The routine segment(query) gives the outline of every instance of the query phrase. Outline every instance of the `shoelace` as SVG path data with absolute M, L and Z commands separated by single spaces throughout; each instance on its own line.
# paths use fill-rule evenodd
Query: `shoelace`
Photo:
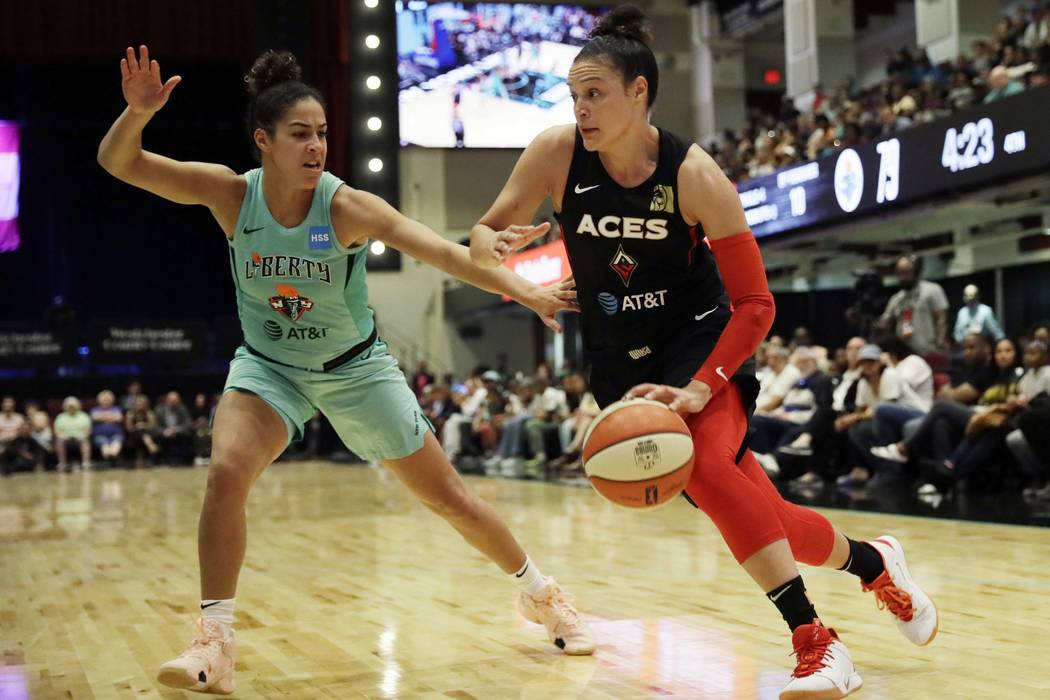
M 183 657 L 199 659 L 203 661 L 208 661 L 211 654 L 215 652 L 220 652 L 225 640 L 220 637 L 210 635 L 204 626 L 200 625 L 197 630 L 197 633 L 191 642 L 191 647 L 182 654 Z M 219 647 L 213 650 L 213 646 Z
M 560 620 L 572 628 L 579 623 L 579 616 L 577 612 L 571 604 L 571 600 L 562 590 L 555 588 L 544 598 L 537 602 L 549 604 L 558 614 Z
M 797 678 L 809 676 L 828 665 L 824 660 L 829 646 L 834 641 L 834 637 L 829 637 L 825 640 L 820 640 L 814 635 L 795 648 L 794 653 L 798 660 L 796 667 L 792 675 Z
M 888 609 L 900 620 L 907 622 L 912 620 L 914 612 L 911 594 L 904 590 L 889 583 L 877 588 L 865 588 L 865 590 L 873 590 L 875 593 L 878 610 Z

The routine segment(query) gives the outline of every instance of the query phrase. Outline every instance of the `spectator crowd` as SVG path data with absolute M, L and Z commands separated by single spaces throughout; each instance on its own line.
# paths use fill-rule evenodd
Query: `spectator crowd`
M 954 61 L 933 64 L 924 50 L 901 49 L 887 59 L 886 78 L 872 87 L 861 87 L 853 81 L 832 91 L 817 86 L 811 106 L 803 113 L 792 99 L 784 96 L 778 114 L 752 110 L 746 123 L 737 133 L 727 129 L 720 143 L 709 144 L 708 151 L 734 183 L 771 174 L 777 169 L 831 155 L 840 150 L 873 141 L 915 125 L 930 122 L 980 104 L 996 101 L 1030 88 L 1050 84 L 1050 2 L 1019 8 L 1002 18 L 989 38 L 972 42 L 969 55 L 959 55 Z
M 119 402 L 108 388 L 84 403 L 77 396 L 68 396 L 55 407 L 30 399 L 19 407 L 14 397 L 5 396 L 0 404 L 0 471 L 5 475 L 13 472 L 52 469 L 60 472 L 91 468 L 96 465 L 107 467 L 123 466 L 137 468 L 158 464 L 207 464 L 210 449 L 211 427 L 215 401 L 205 393 L 197 394 L 191 406 L 187 406 L 178 392 L 172 390 L 152 403 L 138 381 L 132 381 Z
M 921 494 L 1018 489 L 1031 499 L 1050 499 L 1050 322 L 1036 324 L 1019 338 L 1006 333 L 974 284 L 965 287 L 953 320 L 945 291 L 935 281 L 919 280 L 914 259 L 903 256 L 895 266 L 900 289 L 888 299 L 867 330 L 837 349 L 819 345 L 805 328 L 798 328 L 789 340 L 771 336 L 756 352 L 760 390 L 751 422 L 749 445 L 770 477 L 800 489 L 827 485 L 847 490 L 914 490 Z M 540 364 L 532 375 L 480 366 L 461 382 L 448 375 L 438 379 L 424 363 L 407 379 L 449 457 L 460 471 L 506 477 L 561 480 L 583 480 L 581 449 L 587 428 L 600 411 L 583 372 Z M 87 401 L 70 396 L 52 406 L 5 397 L 0 406 L 0 467 L 5 475 L 13 471 L 125 466 L 207 464 L 216 398 L 198 393 L 189 407 L 174 390 L 152 402 L 136 380 L 120 400 L 108 389 Z M 306 457 L 333 456 L 321 446 L 324 420 L 318 416 L 308 424 L 304 444 L 290 448 Z

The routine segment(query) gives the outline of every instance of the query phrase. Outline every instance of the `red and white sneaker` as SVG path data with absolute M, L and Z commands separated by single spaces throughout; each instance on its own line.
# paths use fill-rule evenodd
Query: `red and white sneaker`
M 817 620 L 812 624 L 797 627 L 792 636 L 792 642 L 798 663 L 789 682 L 782 690 L 779 696 L 780 700 L 833 700 L 850 695 L 863 685 L 863 681 L 857 673 L 848 650 L 833 630 L 825 627 Z
M 178 657 L 162 665 L 157 676 L 159 682 L 169 687 L 205 693 L 229 695 L 235 691 L 234 672 L 235 641 L 232 629 L 227 637 L 222 626 L 216 621 L 199 618 L 196 623 L 196 633 L 190 647 Z
M 900 542 L 892 536 L 884 535 L 867 543 L 879 552 L 883 559 L 885 571 L 875 580 L 869 584 L 862 584 L 862 591 L 874 591 L 879 609 L 887 609 L 894 615 L 898 629 L 913 644 L 924 646 L 932 642 L 938 631 L 939 617 L 937 609 L 931 599 L 922 591 L 911 577 Z
M 519 598 L 519 610 L 523 617 L 532 622 L 544 625 L 547 631 L 549 639 L 559 648 L 569 655 L 591 655 L 596 647 L 594 637 L 589 627 L 576 610 L 567 595 L 552 577 L 547 577 L 545 586 L 535 597 L 522 592 Z

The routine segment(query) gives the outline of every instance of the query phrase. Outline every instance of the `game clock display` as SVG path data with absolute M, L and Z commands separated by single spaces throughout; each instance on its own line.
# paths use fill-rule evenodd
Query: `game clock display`
M 836 223 L 846 219 L 879 213 L 891 206 L 917 202 L 937 195 L 986 186 L 1037 171 L 1050 165 L 1050 87 L 1042 87 L 885 136 L 874 142 L 853 148 L 845 148 L 835 154 L 738 184 L 738 189 L 749 225 L 758 237 Z

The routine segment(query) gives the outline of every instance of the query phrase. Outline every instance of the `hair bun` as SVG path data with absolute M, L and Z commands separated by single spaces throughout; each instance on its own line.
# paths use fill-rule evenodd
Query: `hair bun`
M 268 50 L 258 57 L 244 78 L 249 94 L 254 98 L 272 86 L 291 81 L 301 81 L 302 71 L 295 56 L 290 51 L 280 51 Z
M 647 19 L 644 13 L 636 7 L 629 5 L 624 5 L 615 8 L 601 19 L 591 32 L 591 38 L 603 36 L 610 36 L 636 40 L 648 46 L 651 40 L 651 36 Z

